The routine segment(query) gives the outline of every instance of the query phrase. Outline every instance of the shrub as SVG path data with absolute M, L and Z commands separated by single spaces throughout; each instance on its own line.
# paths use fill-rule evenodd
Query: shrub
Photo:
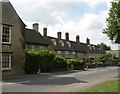
M 108 61 L 111 61 L 112 59 L 112 54 L 106 54 L 102 56 L 99 61 L 104 63 Z
M 24 68 L 26 73 L 37 73 L 38 70 L 41 69 L 41 71 L 45 72 L 50 71 L 52 71 L 54 66 L 54 59 L 56 55 L 54 52 L 50 51 L 46 51 L 48 50 L 44 51 L 30 51 L 26 53 L 26 60 L 25 67 Z
M 50 51 L 41 51 L 41 54 L 39 58 L 40 58 L 39 61 L 41 71 L 44 72 L 52 71 L 54 68 L 54 59 L 56 55 L 54 52 Z
M 39 61 L 38 63 L 39 59 L 39 55 L 37 53 L 31 52 L 27 52 L 26 55 L 26 60 L 24 69 L 27 74 L 32 73 L 37 73 L 37 72 L 39 68 Z
M 120 62 L 120 59 L 112 59 L 112 63 L 113 65 L 117 65 L 118 62 Z
M 54 59 L 54 67 L 55 65 L 54 69 L 57 70 L 66 70 L 67 68 L 67 60 L 63 57 L 59 55 L 56 55 Z
M 82 58 L 82 60 L 76 59 L 68 59 L 68 62 L 67 60 L 69 67 L 72 65 L 74 66 L 74 69 L 82 69 L 84 66 L 85 62 Z

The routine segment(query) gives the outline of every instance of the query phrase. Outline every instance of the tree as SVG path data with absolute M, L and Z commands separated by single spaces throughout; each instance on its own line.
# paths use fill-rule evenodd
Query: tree
M 107 35 L 111 41 L 114 41 L 112 42 L 120 44 L 120 0 L 114 0 L 111 5 L 112 5 L 109 11 L 109 16 L 110 17 L 106 18 L 107 25 L 105 29 L 103 29 L 103 33 Z
M 111 50 L 110 46 L 105 45 L 107 44 L 101 43 L 97 45 L 99 46 L 97 47 L 99 47 L 105 50 Z

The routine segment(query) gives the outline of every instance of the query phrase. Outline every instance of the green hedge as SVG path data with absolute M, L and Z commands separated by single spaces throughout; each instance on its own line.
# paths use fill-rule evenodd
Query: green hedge
M 25 72 L 29 74 L 30 73 L 37 73 L 37 72 L 39 68 L 39 61 L 38 63 L 39 59 L 39 54 L 37 53 L 32 52 L 28 52 L 27 54 L 26 52 L 26 58 L 25 67 L 24 68 Z
M 54 71 L 63 70 L 67 70 L 67 60 L 63 57 L 59 55 L 57 55 L 53 52 L 51 51 L 47 51 L 48 50 L 44 51 L 30 51 L 26 53 L 26 59 L 25 68 L 24 66 L 25 71 L 27 74 L 32 73 L 37 73 L 40 68 L 41 72 L 47 72 Z
M 57 70 L 66 70 L 67 68 L 67 60 L 63 57 L 59 55 L 56 55 L 54 59 L 54 69 Z
M 112 59 L 112 63 L 113 65 L 117 65 L 118 62 L 120 62 L 120 59 Z
M 37 72 L 40 68 L 42 72 L 46 72 L 51 71 L 54 69 L 54 59 L 56 55 L 54 52 L 50 51 L 46 51 L 48 50 L 44 51 L 30 51 L 26 53 L 26 59 L 25 68 L 24 68 L 26 73 L 37 73 Z
M 81 59 L 82 60 L 76 59 L 68 59 L 67 64 L 68 62 L 69 68 L 72 64 L 75 70 L 76 69 L 80 69 L 84 68 L 85 62 L 85 60 Z

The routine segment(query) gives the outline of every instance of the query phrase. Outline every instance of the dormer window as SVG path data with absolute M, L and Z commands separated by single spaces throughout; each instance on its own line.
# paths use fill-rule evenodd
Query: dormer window
M 2 43 L 5 43 L 10 44 L 11 42 L 11 26 L 3 25 L 2 28 Z
M 91 45 L 88 45 L 89 49 L 91 50 L 92 49 Z
M 57 43 L 55 39 L 52 39 L 53 44 L 56 45 L 57 45 Z
M 70 42 L 67 42 L 68 46 L 71 47 L 71 46 Z
M 95 50 L 95 46 L 92 46 L 94 50 Z
M 62 40 L 58 41 L 61 43 L 61 46 L 64 46 L 64 42 Z

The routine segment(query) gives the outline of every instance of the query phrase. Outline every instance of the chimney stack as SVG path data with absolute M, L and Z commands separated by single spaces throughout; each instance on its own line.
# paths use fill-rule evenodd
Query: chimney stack
M 65 34 L 65 39 L 68 40 L 69 40 L 69 33 L 67 31 Z
M 34 23 L 33 26 L 33 30 L 38 31 L 39 29 L 39 24 L 38 23 Z
M 80 38 L 79 35 L 76 35 L 76 42 L 80 42 Z
M 57 34 L 57 38 L 60 39 L 61 39 L 61 34 L 60 30 Z
M 90 44 L 90 39 L 87 38 L 86 41 L 87 44 Z
M 47 37 L 47 28 L 44 27 L 43 30 L 43 36 L 46 37 Z

